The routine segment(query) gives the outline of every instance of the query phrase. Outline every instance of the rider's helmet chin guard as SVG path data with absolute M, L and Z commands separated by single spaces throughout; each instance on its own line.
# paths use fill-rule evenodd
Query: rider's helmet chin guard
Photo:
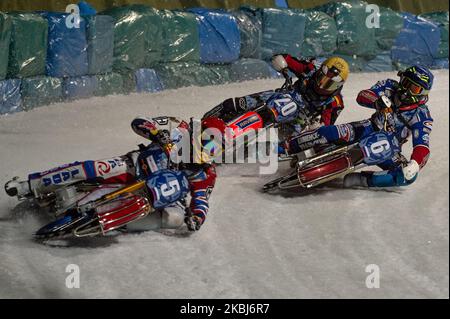
M 347 79 L 349 72 L 349 67 L 347 62 L 343 58 L 337 57 L 330 57 L 324 61 L 317 71 L 316 69 L 312 79 L 313 81 L 313 88 L 316 93 L 320 95 L 330 96 L 341 88 Z
M 424 67 L 416 65 L 409 67 L 403 71 L 399 71 L 397 75 L 400 77 L 399 84 L 399 89 L 397 90 L 396 97 L 399 100 L 400 110 L 402 105 L 408 105 L 420 103 L 423 104 L 428 100 L 428 95 L 432 87 L 434 77 L 430 70 Z

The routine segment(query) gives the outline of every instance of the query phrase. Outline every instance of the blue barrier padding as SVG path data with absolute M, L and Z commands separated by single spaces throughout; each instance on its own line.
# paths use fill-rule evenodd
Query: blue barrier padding
M 136 91 L 139 92 L 157 92 L 163 90 L 163 86 L 162 85 L 159 77 L 153 69 L 139 69 L 135 72 L 136 84 Z
M 276 7 L 281 8 L 287 8 L 289 7 L 286 0 L 275 0 L 275 3 Z
M 87 98 L 93 96 L 97 88 L 98 84 L 97 78 L 94 76 L 83 76 L 79 77 L 73 77 L 64 79 L 63 84 L 63 97 L 66 99 L 71 100 L 83 98 Z
M 96 10 L 88 3 L 85 1 L 79 1 L 78 6 L 80 11 L 80 15 L 85 16 L 92 16 L 97 14 Z
M 53 77 L 76 76 L 84 75 L 88 73 L 87 43 L 86 36 L 86 24 L 85 19 L 80 18 L 79 28 L 76 24 L 71 24 L 67 14 L 53 13 L 44 13 L 42 14 L 48 21 L 49 26 L 47 56 L 46 67 L 46 74 Z
M 440 31 L 439 26 L 432 22 L 408 13 L 402 13 L 404 20 L 404 26 L 397 37 L 392 48 L 392 60 L 398 62 L 405 64 L 417 64 L 427 66 L 431 66 L 433 63 L 433 57 L 438 50 L 440 41 Z
M 20 79 L 9 79 L 7 80 L 0 81 L 0 114 L 12 113 L 21 111 L 23 110 L 22 105 L 21 95 L 20 91 L 21 81 Z
M 200 8 L 195 8 L 187 10 L 196 14 L 197 20 L 199 24 L 200 52 L 200 61 L 203 63 L 229 63 L 238 59 L 240 52 L 240 34 L 235 17 L 223 10 L 211 10 Z

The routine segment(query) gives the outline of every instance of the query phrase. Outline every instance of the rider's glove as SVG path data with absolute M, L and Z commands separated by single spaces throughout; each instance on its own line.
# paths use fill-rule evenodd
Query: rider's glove
M 383 95 L 382 94 L 375 102 L 375 107 L 377 111 L 384 113 L 392 113 L 393 110 L 392 109 L 393 104 L 392 102 L 387 96 Z
M 199 216 L 188 214 L 185 218 L 185 222 L 189 231 L 198 231 L 200 228 L 202 224 L 202 220 Z
M 417 175 L 420 169 L 420 167 L 418 163 L 414 160 L 411 160 L 402 168 L 403 174 L 406 180 L 409 181 L 415 178 Z
M 288 65 L 283 55 L 274 55 L 271 60 L 273 68 L 277 71 L 282 73 L 287 72 L 288 68 Z

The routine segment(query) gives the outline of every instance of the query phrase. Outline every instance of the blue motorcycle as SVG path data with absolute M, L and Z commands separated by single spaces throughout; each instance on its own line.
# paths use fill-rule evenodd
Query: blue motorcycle
M 166 154 L 160 146 L 155 144 L 151 144 L 147 147 L 143 147 L 137 159 L 136 180 L 129 184 L 103 184 L 95 182 L 84 182 L 65 186 L 55 191 L 54 197 L 56 197 L 58 207 L 65 207 L 57 215 L 56 219 L 38 230 L 35 234 L 36 239 L 102 236 L 109 232 L 118 229 L 143 218 L 174 203 L 179 203 L 185 206 L 185 198 L 189 191 L 188 177 L 182 172 L 170 168 L 169 160 Z
M 202 119 L 204 127 L 213 128 L 220 130 L 227 137 L 229 141 L 233 140 L 238 141 L 235 148 L 238 148 L 245 139 L 237 139 L 246 135 L 255 136 L 248 133 L 255 133 L 256 130 L 264 130 L 273 127 L 277 128 L 280 139 L 283 140 L 296 131 L 301 131 L 318 122 L 319 117 L 316 110 L 310 108 L 301 95 L 297 91 L 293 89 L 292 79 L 289 75 L 285 74 L 285 82 L 280 88 L 256 93 L 243 97 L 227 99 L 203 115 Z M 301 126 L 294 129 L 293 123 Z M 249 143 L 250 139 L 244 142 Z

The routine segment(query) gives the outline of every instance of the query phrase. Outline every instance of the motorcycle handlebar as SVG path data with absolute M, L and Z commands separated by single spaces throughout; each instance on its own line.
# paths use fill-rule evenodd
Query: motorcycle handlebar
M 288 90 L 292 89 L 293 83 L 292 84 L 292 79 L 289 75 L 287 71 L 282 71 L 284 72 L 281 72 L 285 79 L 285 81 L 283 85 L 281 86 L 280 90 Z

